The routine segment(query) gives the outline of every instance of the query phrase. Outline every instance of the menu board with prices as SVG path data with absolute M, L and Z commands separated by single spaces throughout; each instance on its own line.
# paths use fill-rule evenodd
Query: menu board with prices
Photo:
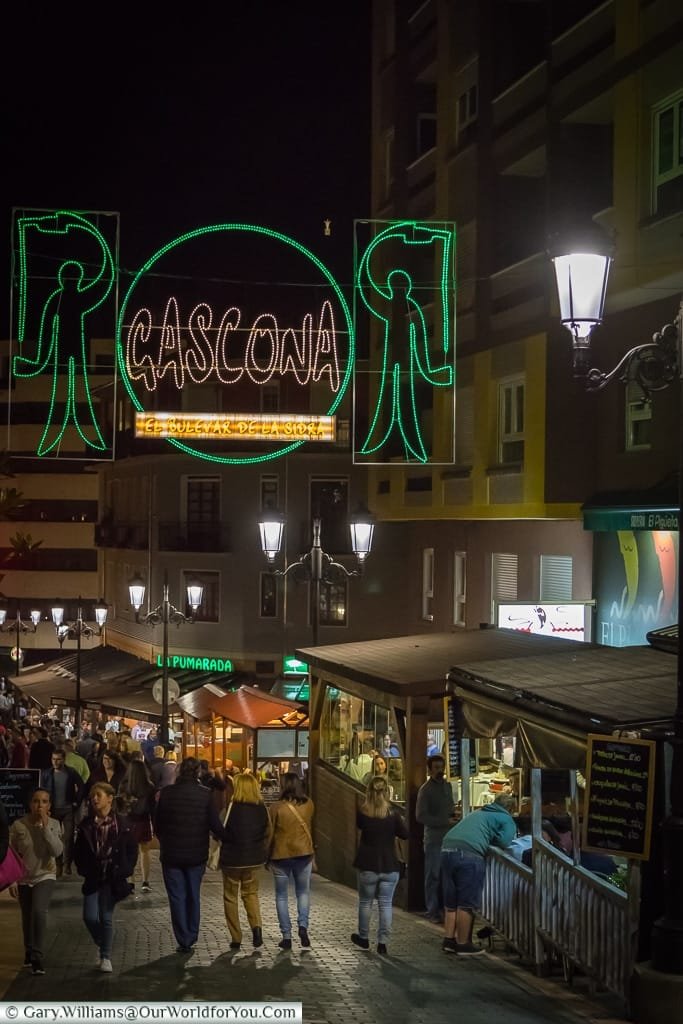
M 2 768 L 0 772 L 0 798 L 4 806 L 10 825 L 14 821 L 28 813 L 31 796 L 40 783 L 40 771 L 36 769 L 24 769 Z
M 649 858 L 652 824 L 656 745 L 653 741 L 597 735 L 588 735 L 585 809 L 583 825 L 582 848 L 591 851 L 644 860 Z

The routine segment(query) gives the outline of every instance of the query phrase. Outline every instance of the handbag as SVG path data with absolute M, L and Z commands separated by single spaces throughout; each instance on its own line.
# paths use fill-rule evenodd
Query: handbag
M 303 828 L 313 850 L 314 852 L 315 849 L 310 829 L 305 821 L 291 801 L 285 801 L 287 807 L 289 808 L 299 821 Z M 312 870 L 317 873 L 317 865 L 315 856 L 315 852 L 312 853 Z
M 221 841 L 217 840 L 211 835 L 209 853 L 207 861 L 207 867 L 211 870 L 218 870 L 219 866 L 219 862 L 221 845 Z M 229 818 L 233 803 L 231 800 L 225 812 L 222 824 L 224 828 Z
M 0 891 L 5 889 L 14 884 L 21 882 L 26 876 L 26 868 L 22 859 L 11 846 L 8 846 L 6 855 L 0 866 Z

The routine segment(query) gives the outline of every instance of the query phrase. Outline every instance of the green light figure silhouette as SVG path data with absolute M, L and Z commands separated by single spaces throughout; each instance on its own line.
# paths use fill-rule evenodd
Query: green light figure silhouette
M 450 348 L 449 326 L 450 320 L 449 301 L 452 231 L 404 222 L 379 233 L 364 253 L 358 270 L 358 287 L 362 300 L 370 312 L 383 326 L 383 357 L 376 403 L 367 437 L 360 449 L 361 454 L 370 455 L 384 447 L 394 433 L 398 432 L 407 460 L 414 459 L 423 463 L 429 460 L 420 428 L 416 386 L 420 378 L 436 388 L 453 386 L 454 366 L 446 361 Z M 416 286 L 409 272 L 401 267 L 387 272 L 381 284 L 371 272 L 370 261 L 378 246 L 399 242 L 407 247 L 441 245 L 441 279 L 439 286 L 443 332 L 442 348 L 444 363 L 436 367 L 431 364 L 426 323 L 422 309 L 415 296 Z
M 23 217 L 18 220 L 20 286 L 19 293 L 17 338 L 21 354 L 14 357 L 13 376 L 28 378 L 52 372 L 52 386 L 45 426 L 36 450 L 39 456 L 47 455 L 59 445 L 70 421 L 74 424 L 85 445 L 98 451 L 104 451 L 108 447 L 101 433 L 95 412 L 88 380 L 86 320 L 109 296 L 115 280 L 114 264 L 108 244 L 92 223 L 75 213 L 60 211 L 49 215 Z M 32 231 L 55 235 L 65 235 L 84 232 L 96 241 L 101 255 L 99 267 L 88 266 L 88 277 L 84 263 L 74 259 L 64 259 L 56 273 L 57 286 L 45 300 L 40 314 L 35 357 L 30 359 L 21 352 L 26 344 L 26 331 L 29 278 L 27 270 L 27 235 Z M 62 404 L 64 411 L 60 421 L 57 410 Z M 79 411 L 79 407 L 88 411 L 84 415 Z

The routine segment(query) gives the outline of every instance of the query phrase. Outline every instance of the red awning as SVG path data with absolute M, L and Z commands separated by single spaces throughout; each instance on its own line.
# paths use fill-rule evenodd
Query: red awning
M 265 693 L 257 688 L 244 685 L 234 692 L 219 696 L 213 687 L 203 687 L 178 699 L 177 706 L 194 718 L 207 718 L 212 712 L 233 723 L 254 729 L 281 724 L 290 726 L 292 712 L 300 712 L 302 721 L 305 717 L 305 709 L 298 703 Z

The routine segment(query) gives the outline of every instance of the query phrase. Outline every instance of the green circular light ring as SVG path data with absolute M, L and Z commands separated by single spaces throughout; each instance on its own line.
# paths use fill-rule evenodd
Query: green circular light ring
M 352 374 L 354 354 L 354 340 L 352 316 L 339 285 L 321 261 L 309 250 L 291 238 L 273 230 L 259 226 L 234 223 L 207 226 L 183 234 L 160 249 L 141 267 L 128 290 L 121 306 L 116 332 L 117 359 L 121 378 L 134 407 L 140 412 L 145 412 L 127 374 L 121 335 L 128 302 L 141 279 L 165 254 L 187 241 L 209 234 L 227 231 L 243 231 L 263 235 L 289 245 L 311 261 L 325 277 L 336 295 L 345 318 L 349 339 L 347 367 L 337 395 L 325 415 L 332 415 L 338 407 L 346 391 Z M 165 438 L 167 442 L 183 452 L 207 461 L 224 464 L 251 464 L 269 461 L 290 453 L 303 445 L 306 440 L 297 441 L 270 453 L 248 457 L 236 457 L 222 456 L 198 450 L 174 438 Z

